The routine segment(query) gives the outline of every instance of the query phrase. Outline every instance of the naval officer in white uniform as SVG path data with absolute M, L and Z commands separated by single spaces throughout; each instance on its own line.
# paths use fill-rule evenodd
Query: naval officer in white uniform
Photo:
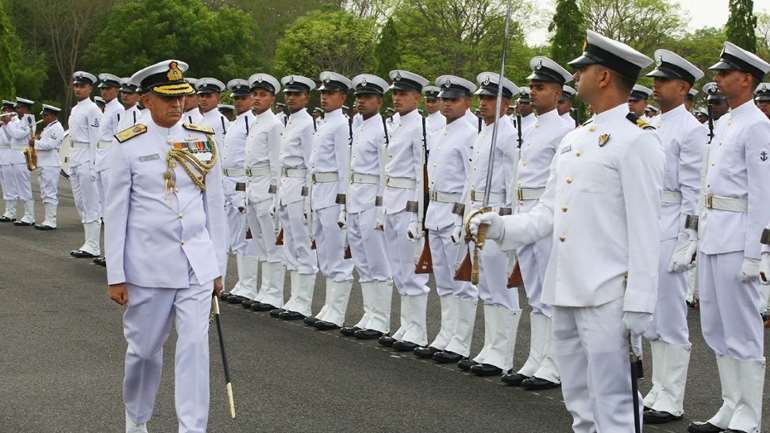
M 45 126 L 40 136 L 35 142 L 35 147 L 37 154 L 39 171 L 40 193 L 45 212 L 45 217 L 43 222 L 34 227 L 39 230 L 53 230 L 57 228 L 58 186 L 60 174 L 60 160 L 58 152 L 64 137 L 64 130 L 57 117 L 61 109 L 51 105 L 43 104 L 41 114 Z

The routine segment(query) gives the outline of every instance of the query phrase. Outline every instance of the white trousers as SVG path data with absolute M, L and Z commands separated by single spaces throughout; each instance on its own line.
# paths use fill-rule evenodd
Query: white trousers
M 125 373 L 123 391 L 127 414 L 130 419 L 138 423 L 146 423 L 152 417 L 155 401 L 161 378 L 163 358 L 163 346 L 170 332 L 172 318 L 174 318 L 177 334 L 175 354 L 175 404 L 180 433 L 205 433 L 207 428 L 209 405 L 209 314 L 211 310 L 212 282 L 204 284 L 191 284 L 189 288 L 174 289 L 164 288 L 150 288 L 128 285 L 128 306 L 123 316 L 124 334 L 128 345 L 125 360 Z
M 402 211 L 394 214 L 385 215 L 384 233 L 388 259 L 395 286 L 401 296 L 418 296 L 429 294 L 428 279 L 428 274 L 415 274 L 415 268 L 417 259 L 422 247 L 422 241 L 416 242 L 409 239 L 407 235 L 409 223 L 416 220 L 416 213 Z
M 97 184 L 97 175 L 93 165 L 89 163 L 86 163 L 70 168 L 71 173 L 70 180 L 76 207 L 81 217 L 81 223 L 85 224 L 97 221 L 100 217 L 100 211 L 99 194 Z
M 550 255 L 552 241 L 550 236 L 533 243 L 525 246 L 519 249 L 517 255 L 524 285 L 529 304 L 535 314 L 541 314 L 547 317 L 551 317 L 551 307 L 541 302 L 545 274 Z
M 485 242 L 483 249 L 479 252 L 479 271 L 480 275 L 478 287 L 479 297 L 486 305 L 499 305 L 511 311 L 520 311 L 519 305 L 518 292 L 515 288 L 511 289 L 507 288 L 508 277 L 511 271 L 509 256 L 500 249 L 497 242 Z M 470 247 L 473 248 L 473 242 Z
M 469 282 L 457 281 L 454 278 L 455 271 L 458 264 L 463 258 L 465 251 L 465 243 L 461 242 L 456 244 L 452 242 L 451 237 L 455 227 L 451 225 L 440 230 L 428 230 L 433 269 L 433 273 L 436 284 L 436 288 L 437 294 L 441 297 L 449 295 L 453 295 L 460 298 L 469 299 L 476 299 L 478 296 L 478 289 Z
M 661 241 L 661 252 L 659 262 L 659 271 L 658 296 L 652 324 L 644 336 L 650 340 L 660 340 L 668 344 L 683 345 L 689 345 L 689 332 L 687 322 L 687 308 L 686 299 L 688 287 L 686 272 L 668 272 L 668 268 L 676 243 L 676 239 Z
M 738 278 L 744 258 L 742 252 L 731 253 L 712 255 L 700 253 L 698 255 L 701 326 L 704 338 L 709 347 L 719 356 L 726 356 L 740 360 L 763 360 L 764 331 L 758 307 L 760 298 L 759 282 L 744 283 Z
M 102 215 L 103 213 L 103 209 L 105 209 L 107 205 L 107 201 L 106 192 L 108 188 L 108 182 L 109 170 L 107 169 L 96 171 L 96 180 L 99 199 L 99 214 Z
M 555 358 L 561 374 L 563 395 L 566 406 L 573 418 L 572 428 L 575 433 L 595 433 L 634 432 L 633 403 L 631 389 L 628 336 L 622 321 L 623 298 L 619 298 L 597 307 L 553 307 L 553 337 Z
M 8 201 L 16 200 L 16 184 L 15 179 L 13 176 L 12 168 L 10 164 L 2 164 L 0 167 L 0 185 L 2 188 L 3 200 Z M 0 158 L 2 155 L 0 153 Z
M 54 207 L 58 206 L 58 188 L 60 173 L 60 167 L 40 167 L 38 172 L 40 187 L 40 194 L 42 203 L 47 207 L 49 206 Z
M 33 200 L 31 185 L 31 173 L 27 168 L 26 164 L 10 164 L 12 176 L 14 177 L 16 190 L 15 199 L 23 201 L 29 201 Z
M 281 223 L 284 233 L 284 250 L 287 270 L 296 271 L 301 274 L 311 274 L 315 275 L 317 272 L 317 263 L 316 252 L 311 249 L 311 245 L 308 228 L 305 223 L 304 214 L 304 205 L 302 201 L 298 201 L 284 206 L 280 206 L 278 210 Z
M 261 259 L 273 263 L 278 263 L 284 261 L 283 252 L 283 247 L 275 245 L 276 235 L 276 222 L 275 217 L 271 216 L 269 212 L 260 208 L 253 204 L 249 204 L 246 215 L 246 222 L 252 234 L 255 252 Z
M 334 205 L 326 208 L 313 211 L 313 232 L 317 248 L 316 252 L 321 273 L 327 278 L 336 282 L 352 281 L 353 261 L 349 259 L 344 259 L 346 232 L 338 226 L 337 221 L 339 214 L 340 205 Z
M 348 239 L 351 250 L 352 259 L 357 271 L 360 283 L 376 281 L 383 282 L 391 279 L 391 271 L 386 252 L 383 231 L 375 230 L 377 209 L 373 207 L 359 213 L 349 213 L 347 217 L 348 229 Z

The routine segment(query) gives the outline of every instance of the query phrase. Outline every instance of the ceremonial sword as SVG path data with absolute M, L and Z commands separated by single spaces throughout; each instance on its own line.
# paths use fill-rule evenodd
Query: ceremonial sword
M 212 314 L 216 323 L 217 330 L 219 341 L 220 350 L 222 357 L 223 366 L 226 385 L 226 391 L 230 415 L 233 420 L 236 416 L 234 396 L 231 381 L 228 362 L 224 344 L 220 314 L 219 297 L 215 295 L 212 299 L 213 307 L 213 312 Z

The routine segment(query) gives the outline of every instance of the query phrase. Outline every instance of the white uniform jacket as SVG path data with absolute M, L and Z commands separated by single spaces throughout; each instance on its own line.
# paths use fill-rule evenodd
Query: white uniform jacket
M 282 204 L 286 205 L 303 200 L 302 192 L 303 188 L 308 185 L 309 177 L 309 166 L 314 132 L 313 119 L 305 108 L 289 115 L 281 138 L 280 157 L 282 170 L 287 169 L 306 169 L 306 175 L 304 179 L 282 176 L 279 188 L 279 197 Z
M 418 188 L 422 195 L 422 188 L 424 148 L 422 124 L 423 119 L 417 109 L 407 114 L 392 117 L 392 123 L 388 126 L 389 138 L 386 150 L 386 162 L 385 167 L 387 187 L 389 178 L 408 179 L 415 182 L 415 188 L 385 188 L 383 199 L 386 214 L 393 214 L 405 210 L 408 201 L 418 202 L 417 192 Z
M 100 127 L 102 120 L 102 113 L 97 106 L 89 97 L 78 102 L 71 111 L 68 122 L 69 128 L 69 134 L 72 141 L 73 148 L 70 158 L 70 167 L 73 168 L 83 164 L 93 164 L 95 160 L 96 145 L 99 139 L 100 133 Z
M 38 167 L 60 167 L 60 160 L 58 151 L 62 143 L 64 136 L 64 130 L 60 122 L 56 120 L 44 127 L 39 139 L 35 143 L 35 148 L 37 152 Z
M 221 151 L 221 162 L 222 168 L 226 170 L 231 169 L 244 170 L 245 166 L 245 151 L 246 141 L 249 134 L 254 125 L 254 115 L 249 109 L 239 115 L 229 126 L 224 142 L 220 143 Z M 234 177 L 243 177 L 241 175 Z
M 117 132 L 121 131 L 138 123 L 141 121 L 141 111 L 139 108 L 138 104 L 134 104 L 133 106 L 126 109 L 120 114 L 120 118 L 117 129 Z
M 196 124 L 206 126 L 214 130 L 214 136 L 218 146 L 223 146 L 225 136 L 230 125 L 230 121 L 216 108 L 214 108 L 205 113 L 201 113 L 201 116 Z M 182 117 L 182 123 L 188 122 L 186 119 L 187 112 Z
M 313 136 L 313 142 L 310 160 L 312 188 L 311 204 L 312 210 L 318 210 L 330 207 L 336 204 L 336 195 L 341 194 L 346 195 L 349 175 L 349 160 L 351 137 L 351 127 L 348 122 L 348 118 L 342 113 L 342 108 L 325 114 L 324 121 Z M 338 173 L 338 182 L 317 182 L 313 181 L 314 176 L 323 174 L 321 173 Z
M 257 205 L 260 211 L 268 211 L 273 203 L 276 194 L 270 192 L 272 186 L 276 189 L 280 178 L 281 166 L 279 157 L 283 125 L 272 111 L 268 109 L 253 118 L 253 125 L 250 130 L 246 143 L 245 154 L 245 168 L 252 174 L 248 176 L 247 195 L 250 202 Z M 264 175 L 258 175 L 259 170 L 267 170 Z
M 496 144 L 493 157 L 494 159 L 489 206 L 497 208 L 501 207 L 510 208 L 513 200 L 513 187 L 514 169 L 517 164 L 518 158 L 516 146 L 517 131 L 513 124 L 502 117 L 498 120 L 499 126 Z M 463 203 L 477 202 L 476 208 L 480 207 L 485 190 L 489 155 L 494 124 L 484 124 L 473 145 L 469 177 L 463 194 Z
M 29 145 L 29 141 L 31 132 L 29 121 L 26 115 L 22 118 L 16 117 L 6 125 L 5 129 L 9 144 L 10 144 L 10 151 L 8 154 L 8 164 L 25 164 L 25 160 L 23 152 Z M 32 119 L 32 123 L 34 124 L 34 119 Z
M 374 183 L 351 182 L 346 199 L 348 213 L 360 213 L 375 206 L 377 197 L 382 197 L 384 186 L 384 174 L 385 130 L 383 117 L 378 113 L 364 120 L 361 116 L 357 116 L 354 120 L 353 142 L 350 166 L 351 166 L 351 176 L 361 175 L 376 176 L 378 180 Z
M 97 170 L 100 171 L 107 169 L 106 160 L 109 148 L 112 143 L 114 135 L 119 131 L 119 124 L 121 116 L 125 110 L 117 98 L 115 98 L 105 105 L 100 130 L 100 135 L 95 154 L 95 162 Z

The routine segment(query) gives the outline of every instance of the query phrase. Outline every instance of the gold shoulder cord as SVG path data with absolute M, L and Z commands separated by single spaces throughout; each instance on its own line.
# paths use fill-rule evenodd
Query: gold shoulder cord
M 207 140 L 211 149 L 211 159 L 207 162 L 202 161 L 195 157 L 188 148 L 178 149 L 171 148 L 166 156 L 167 170 L 164 174 L 164 180 L 167 191 L 172 191 L 175 187 L 175 178 L 173 170 L 178 162 L 190 178 L 201 191 L 206 191 L 206 186 L 205 184 L 206 176 L 216 163 L 217 155 L 217 150 L 215 141 L 207 134 Z

